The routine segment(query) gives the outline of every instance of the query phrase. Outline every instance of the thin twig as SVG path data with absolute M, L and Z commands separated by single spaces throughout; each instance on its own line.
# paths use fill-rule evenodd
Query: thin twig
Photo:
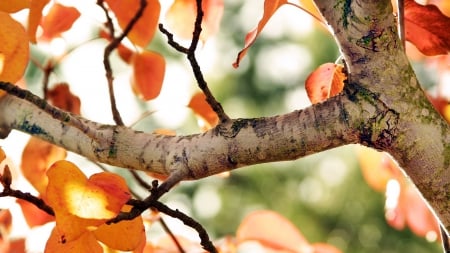
M 196 0 L 196 4 L 197 12 L 195 21 L 194 26 L 193 37 L 190 44 L 189 48 L 185 48 L 175 41 L 172 34 L 160 24 L 158 29 L 167 36 L 168 44 L 178 51 L 187 55 L 187 59 L 189 60 L 194 76 L 197 81 L 199 88 L 202 90 L 206 97 L 206 100 L 211 107 L 218 116 L 222 124 L 230 119 L 225 112 L 222 107 L 220 103 L 216 100 L 214 96 L 210 90 L 205 80 L 202 72 L 197 60 L 195 53 L 199 42 L 202 29 L 201 25 L 203 19 L 204 13 L 202 9 L 202 0 Z
M 141 187 L 147 190 L 149 190 L 153 187 L 150 185 L 143 179 L 142 178 L 135 170 L 129 170 L 129 171 L 133 177 L 138 183 Z
M 54 216 L 55 214 L 52 208 L 46 204 L 43 200 L 29 193 L 25 193 L 19 190 L 15 190 L 10 188 L 4 188 L 4 190 L 0 193 L 0 197 L 4 197 L 8 196 L 18 198 L 18 199 L 22 199 L 33 204 L 37 207 L 45 212 L 50 215 Z
M 111 42 L 105 47 L 104 54 L 103 64 L 106 72 L 106 76 L 108 84 L 109 94 L 110 101 L 113 118 L 117 125 L 124 125 L 124 124 L 117 107 L 114 92 L 113 81 L 114 79 L 111 64 L 109 59 L 110 55 L 120 44 L 122 40 L 126 37 L 133 27 L 141 17 L 147 5 L 147 0 L 140 0 L 140 4 L 139 8 L 134 16 L 130 21 L 122 32 L 118 37 L 114 37 L 114 26 L 111 19 L 109 15 L 108 9 L 103 5 L 103 0 L 98 0 L 97 3 L 104 11 L 107 18 L 107 26 L 109 30 L 110 34 L 112 38 Z

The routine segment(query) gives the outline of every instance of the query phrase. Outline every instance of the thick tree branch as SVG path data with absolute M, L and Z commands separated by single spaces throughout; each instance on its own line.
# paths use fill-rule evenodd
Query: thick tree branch
M 429 102 L 421 88 L 405 54 L 402 44 L 398 37 L 395 19 L 390 0 L 335 1 L 331 4 L 329 0 L 316 0 L 317 5 L 334 32 L 348 66 L 348 82 L 358 87 L 358 94 L 368 93 L 375 95 L 393 114 L 397 115 L 394 121 L 384 122 L 390 126 L 395 126 L 395 130 L 385 134 L 392 140 L 388 143 L 375 143 L 368 139 L 365 144 L 390 153 L 398 162 L 434 210 L 446 229 L 450 231 L 450 128 Z

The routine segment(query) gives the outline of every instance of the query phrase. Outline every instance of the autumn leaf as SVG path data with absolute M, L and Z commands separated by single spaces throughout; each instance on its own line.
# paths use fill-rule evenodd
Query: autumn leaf
M 202 122 L 201 126 L 204 126 L 205 131 L 217 125 L 219 119 L 216 112 L 215 113 L 207 101 L 206 102 L 206 97 L 203 92 L 197 92 L 191 99 L 188 105 L 188 107 L 192 109 L 197 116 L 202 120 Z
M 259 22 L 256 28 L 249 32 L 245 37 L 245 42 L 243 50 L 241 50 L 238 54 L 236 61 L 233 63 L 233 67 L 237 68 L 238 67 L 241 60 L 246 54 L 251 45 L 254 43 L 257 37 L 272 16 L 278 9 L 278 8 L 284 4 L 288 3 L 288 1 L 286 0 L 265 0 L 264 5 L 264 11 L 263 16 Z
M 4 0 L 0 1 L 0 11 L 6 12 L 9 13 L 13 13 L 18 11 L 29 7 L 30 5 L 30 0 Z
M 6 157 L 6 155 L 1 147 L 0 148 L 0 164 Z
M 160 93 L 163 82 L 165 71 L 165 61 L 164 57 L 157 53 L 152 51 L 145 51 L 141 53 L 137 53 L 132 56 L 131 62 L 133 70 L 132 79 L 132 85 L 134 92 L 145 100 L 155 99 Z
M 95 237 L 92 233 L 85 233 L 75 240 L 69 241 L 65 238 L 64 234 L 61 234 L 56 226 L 52 232 L 49 239 L 47 241 L 45 248 L 45 253 L 62 253 L 60 252 L 69 253 L 78 253 L 82 252 L 97 253 L 103 253 L 103 249 L 97 241 Z
M 69 7 L 62 5 L 58 3 L 53 4 L 48 13 L 42 20 L 41 24 L 43 31 L 42 37 L 49 40 L 60 35 L 62 33 L 70 29 L 75 21 L 80 17 L 80 13 L 77 9 L 73 7 Z
M 142 218 L 143 217 L 139 216 L 132 220 L 124 220 L 117 223 L 108 225 L 106 224 L 101 225 L 99 228 L 93 231 L 94 235 L 98 241 L 100 241 L 106 245 L 110 248 L 117 250 L 126 251 L 130 251 L 138 247 L 142 242 L 146 240 L 145 231 Z M 131 210 L 131 206 L 124 205 L 123 212 L 128 212 Z M 123 238 L 127 238 L 127 240 L 123 240 Z
M 405 0 L 404 6 L 405 18 L 405 39 L 411 42 L 424 54 L 429 56 L 443 54 L 447 54 L 450 50 L 450 33 L 447 31 L 450 26 L 450 18 L 446 16 L 434 5 L 421 5 L 412 0 Z
M 54 216 L 52 216 L 43 211 L 35 205 L 25 200 L 21 199 L 17 199 L 16 201 L 19 205 L 21 209 L 26 222 L 31 229 L 33 227 L 42 225 L 55 220 Z
M 48 168 L 56 161 L 61 160 L 65 158 L 67 153 L 66 153 L 65 149 L 61 148 L 42 140 L 35 137 L 31 137 L 24 149 L 22 154 L 21 163 L 21 170 L 23 175 L 27 180 L 41 195 L 45 197 L 48 180 L 46 173 Z
M 159 18 L 161 6 L 158 0 L 148 0 L 146 8 L 144 10 L 143 14 L 135 24 L 130 32 L 129 32 L 127 37 L 136 45 L 142 47 L 147 46 L 153 37 L 156 30 Z M 109 7 L 115 15 L 121 28 L 124 29 L 128 24 L 135 16 L 140 7 L 140 0 L 105 0 Z
M 58 84 L 57 84 L 47 92 L 47 97 L 50 103 L 55 106 L 66 111 L 79 115 L 80 113 L 81 106 L 81 102 L 79 98 L 73 94 L 71 92 L 67 83 L 60 83 Z
M 325 63 L 320 66 L 310 74 L 307 78 L 305 82 L 305 88 L 307 92 L 308 97 L 313 104 L 321 102 L 325 100 L 330 97 L 334 96 L 341 92 L 344 86 L 344 80 L 347 78 L 343 71 L 343 66 L 332 63 Z
M 44 8 L 48 3 L 51 0 L 31 0 L 30 6 L 30 10 L 28 20 L 28 35 L 29 39 L 32 43 L 36 43 L 36 32 L 39 24 L 40 24 L 42 17 L 42 12 Z
M 167 25 L 174 34 L 184 39 L 191 39 L 193 35 L 194 27 L 197 11 L 197 7 L 196 0 L 175 0 L 166 14 Z M 202 0 L 202 9 L 204 13 L 202 21 L 202 32 L 199 38 L 203 41 L 206 41 L 209 37 L 213 35 L 218 31 L 224 8 L 223 0 Z
M 57 162 L 50 167 L 47 173 L 49 181 L 47 188 L 47 196 L 48 204 L 55 210 L 56 226 L 59 234 L 64 236 L 65 240 L 70 241 L 75 240 L 88 231 L 88 228 L 94 228 L 101 225 L 118 214 L 125 203 L 129 200 L 130 196 L 126 183 L 121 177 L 113 173 L 102 172 L 92 175 L 89 179 L 81 172 L 77 166 L 70 162 L 62 160 Z
M 0 22 L 1 26 L 0 33 L 0 80 L 7 82 L 16 83 L 23 75 L 27 65 L 29 56 L 29 46 L 27 34 L 23 26 L 12 18 L 9 14 L 0 11 Z

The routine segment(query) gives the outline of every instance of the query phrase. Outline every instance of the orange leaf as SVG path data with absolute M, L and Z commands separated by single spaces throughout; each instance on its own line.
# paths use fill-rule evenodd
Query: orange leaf
M 62 33 L 70 29 L 75 21 L 80 17 L 80 13 L 77 9 L 73 7 L 69 7 L 62 5 L 56 2 L 50 9 L 47 15 L 43 19 L 41 25 L 43 29 L 43 37 L 47 39 L 51 39 L 58 36 Z
M 137 22 L 129 33 L 127 37 L 135 44 L 141 47 L 147 46 L 153 37 L 158 23 L 160 12 L 160 4 L 158 0 L 148 0 L 146 8 L 144 10 L 143 14 Z M 140 7 L 140 0 L 105 0 L 105 1 L 116 16 L 119 24 L 122 29 L 125 29 L 129 22 L 134 18 L 136 13 Z
M 6 155 L 1 147 L 0 148 L 0 164 L 6 157 Z
M 21 209 L 24 216 L 25 220 L 28 225 L 28 226 L 33 227 L 42 225 L 54 220 L 55 218 L 40 209 L 33 204 L 25 200 L 21 199 L 17 199 L 16 201 L 19 205 Z
M 123 251 L 129 251 L 133 250 L 143 243 L 141 242 L 146 240 L 145 231 L 141 215 L 132 220 L 125 220 L 118 223 L 109 225 L 105 224 L 101 225 L 97 230 L 93 231 L 96 238 L 110 248 Z M 121 211 L 127 212 L 131 210 L 131 206 L 125 206 Z M 125 240 L 122 238 L 128 238 Z
M 269 20 L 279 7 L 289 2 L 286 0 L 265 0 L 264 5 L 264 11 L 262 19 L 259 22 L 256 28 L 248 33 L 247 34 L 245 38 L 245 42 L 244 49 L 239 52 L 236 60 L 233 64 L 233 67 L 237 68 L 238 67 L 241 60 L 245 55 L 250 46 L 255 42 L 256 38 L 262 30 Z
M 310 100 L 313 104 L 321 102 L 325 100 L 330 97 L 334 96 L 341 92 L 344 86 L 344 80 L 347 78 L 343 72 L 343 66 L 332 63 L 325 63 L 320 66 L 310 74 L 307 78 L 305 82 L 305 88 L 307 92 L 308 96 Z
M 134 91 L 145 100 L 155 99 L 160 93 L 163 82 L 165 71 L 165 59 L 159 54 L 155 52 L 149 51 L 145 51 L 143 52 L 134 54 L 131 60 L 132 66 L 133 68 L 132 85 Z
M 36 43 L 36 34 L 37 28 L 41 21 L 43 8 L 45 7 L 50 0 L 31 0 L 30 9 L 28 20 L 28 35 L 29 39 L 32 43 Z
M 0 11 L 11 13 L 13 13 L 28 7 L 30 6 L 30 0 L 2 0 L 4 1 L 0 1 Z
M 194 95 L 191 99 L 188 105 L 188 107 L 192 109 L 196 115 L 200 117 L 207 125 L 205 128 L 205 130 L 209 129 L 217 125 L 219 119 L 216 113 L 212 110 L 211 106 L 207 103 L 206 98 L 206 97 L 203 92 L 199 92 Z
M 173 33 L 185 39 L 191 39 L 193 35 L 194 27 L 197 11 L 196 0 L 175 0 L 167 12 L 166 17 L 168 26 Z M 218 31 L 224 8 L 223 0 L 202 0 L 202 9 L 204 13 L 202 24 L 202 32 L 199 38 L 204 41 Z
M 315 253 L 341 253 L 342 251 L 331 245 L 323 243 L 314 243 L 313 245 L 312 243 L 313 251 Z
M 48 91 L 47 95 L 50 102 L 55 106 L 69 112 L 79 115 L 80 113 L 80 109 L 81 103 L 79 98 L 71 93 L 69 86 L 65 83 L 60 83 L 55 86 L 50 90 Z
M 292 223 L 282 216 L 275 212 L 262 210 L 254 212 L 249 215 L 242 221 L 237 230 L 236 237 L 239 243 L 249 240 L 255 240 L 267 247 L 280 250 L 287 250 L 293 252 L 297 252 L 299 248 L 308 247 L 309 244 L 304 237 Z
M 0 22 L 1 26 L 0 33 L 0 80 L 2 81 L 14 83 L 18 81 L 22 77 L 28 63 L 29 51 L 29 46 L 27 34 L 23 26 L 12 18 L 9 14 L 0 11 Z
M 78 253 L 82 252 L 97 253 L 102 253 L 103 249 L 102 248 L 92 233 L 85 233 L 75 240 L 69 241 L 65 238 L 64 234 L 61 234 L 55 226 L 52 232 L 49 239 L 47 241 L 45 248 L 45 253 L 58 253 L 62 252 L 67 253 Z
M 56 161 L 64 159 L 66 156 L 66 151 L 63 149 L 35 137 L 31 137 L 24 149 L 22 154 L 21 165 L 21 169 L 24 176 L 33 186 L 40 194 L 41 196 L 45 196 L 46 192 L 46 188 L 48 183 L 48 179 L 46 173 L 47 169 Z
M 412 0 L 406 0 L 404 4 L 405 10 L 405 32 L 406 40 L 411 42 L 424 54 L 429 56 L 441 54 L 447 54 L 450 50 L 450 33 L 447 31 L 450 26 L 450 18 L 446 16 L 434 5 L 421 5 Z

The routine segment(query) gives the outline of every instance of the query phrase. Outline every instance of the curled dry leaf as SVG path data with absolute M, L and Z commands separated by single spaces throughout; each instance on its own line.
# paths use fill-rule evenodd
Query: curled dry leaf
M 405 39 L 411 42 L 424 54 L 429 56 L 441 54 L 447 54 L 450 50 L 450 33 L 447 31 L 450 26 L 450 18 L 446 16 L 434 5 L 421 5 L 412 0 L 405 0 L 404 6 L 405 18 Z
M 133 70 L 132 79 L 131 81 L 134 92 L 145 100 L 155 99 L 159 94 L 161 90 L 163 82 L 165 71 L 165 61 L 164 57 L 157 53 L 152 51 L 145 51 L 141 53 L 137 53 L 132 56 L 131 62 Z
M 43 31 L 42 37 L 49 40 L 60 35 L 62 33 L 70 29 L 75 21 L 80 17 L 80 12 L 76 8 L 72 7 L 68 7 L 58 3 L 53 4 L 48 13 L 42 20 L 41 24 Z
M 344 80 L 347 78 L 343 71 L 343 66 L 332 63 L 325 63 L 320 66 L 310 74 L 307 78 L 305 82 L 305 88 L 308 96 L 312 104 L 322 102 L 330 97 L 334 96 L 341 92 L 344 86 Z
M 147 46 L 153 37 L 156 30 L 159 18 L 160 12 L 161 7 L 160 6 L 159 0 L 147 0 L 147 5 L 144 10 L 143 14 L 135 24 L 130 32 L 129 32 L 127 37 L 136 45 L 142 47 Z M 115 15 L 121 28 L 124 29 L 135 16 L 140 7 L 141 0 L 130 0 L 126 1 L 120 0 L 105 0 L 111 10 Z
M 4 1 L 0 1 L 0 11 L 6 12 L 9 13 L 13 13 L 26 8 L 29 8 L 31 0 L 2 0 Z
M 196 0 L 175 0 L 169 9 L 166 15 L 167 25 L 172 32 L 183 39 L 191 39 L 193 35 L 194 27 L 197 11 Z M 202 32 L 199 38 L 203 41 L 206 41 L 210 36 L 214 35 L 218 31 L 224 8 L 223 0 L 202 0 L 202 9 L 204 13 L 202 21 Z
M 20 23 L 16 21 L 8 14 L 4 12 L 0 12 L 0 22 L 1 26 L 0 33 L 0 80 L 7 82 L 16 83 L 23 75 L 27 65 L 29 56 L 29 46 L 28 37 L 24 28 Z

